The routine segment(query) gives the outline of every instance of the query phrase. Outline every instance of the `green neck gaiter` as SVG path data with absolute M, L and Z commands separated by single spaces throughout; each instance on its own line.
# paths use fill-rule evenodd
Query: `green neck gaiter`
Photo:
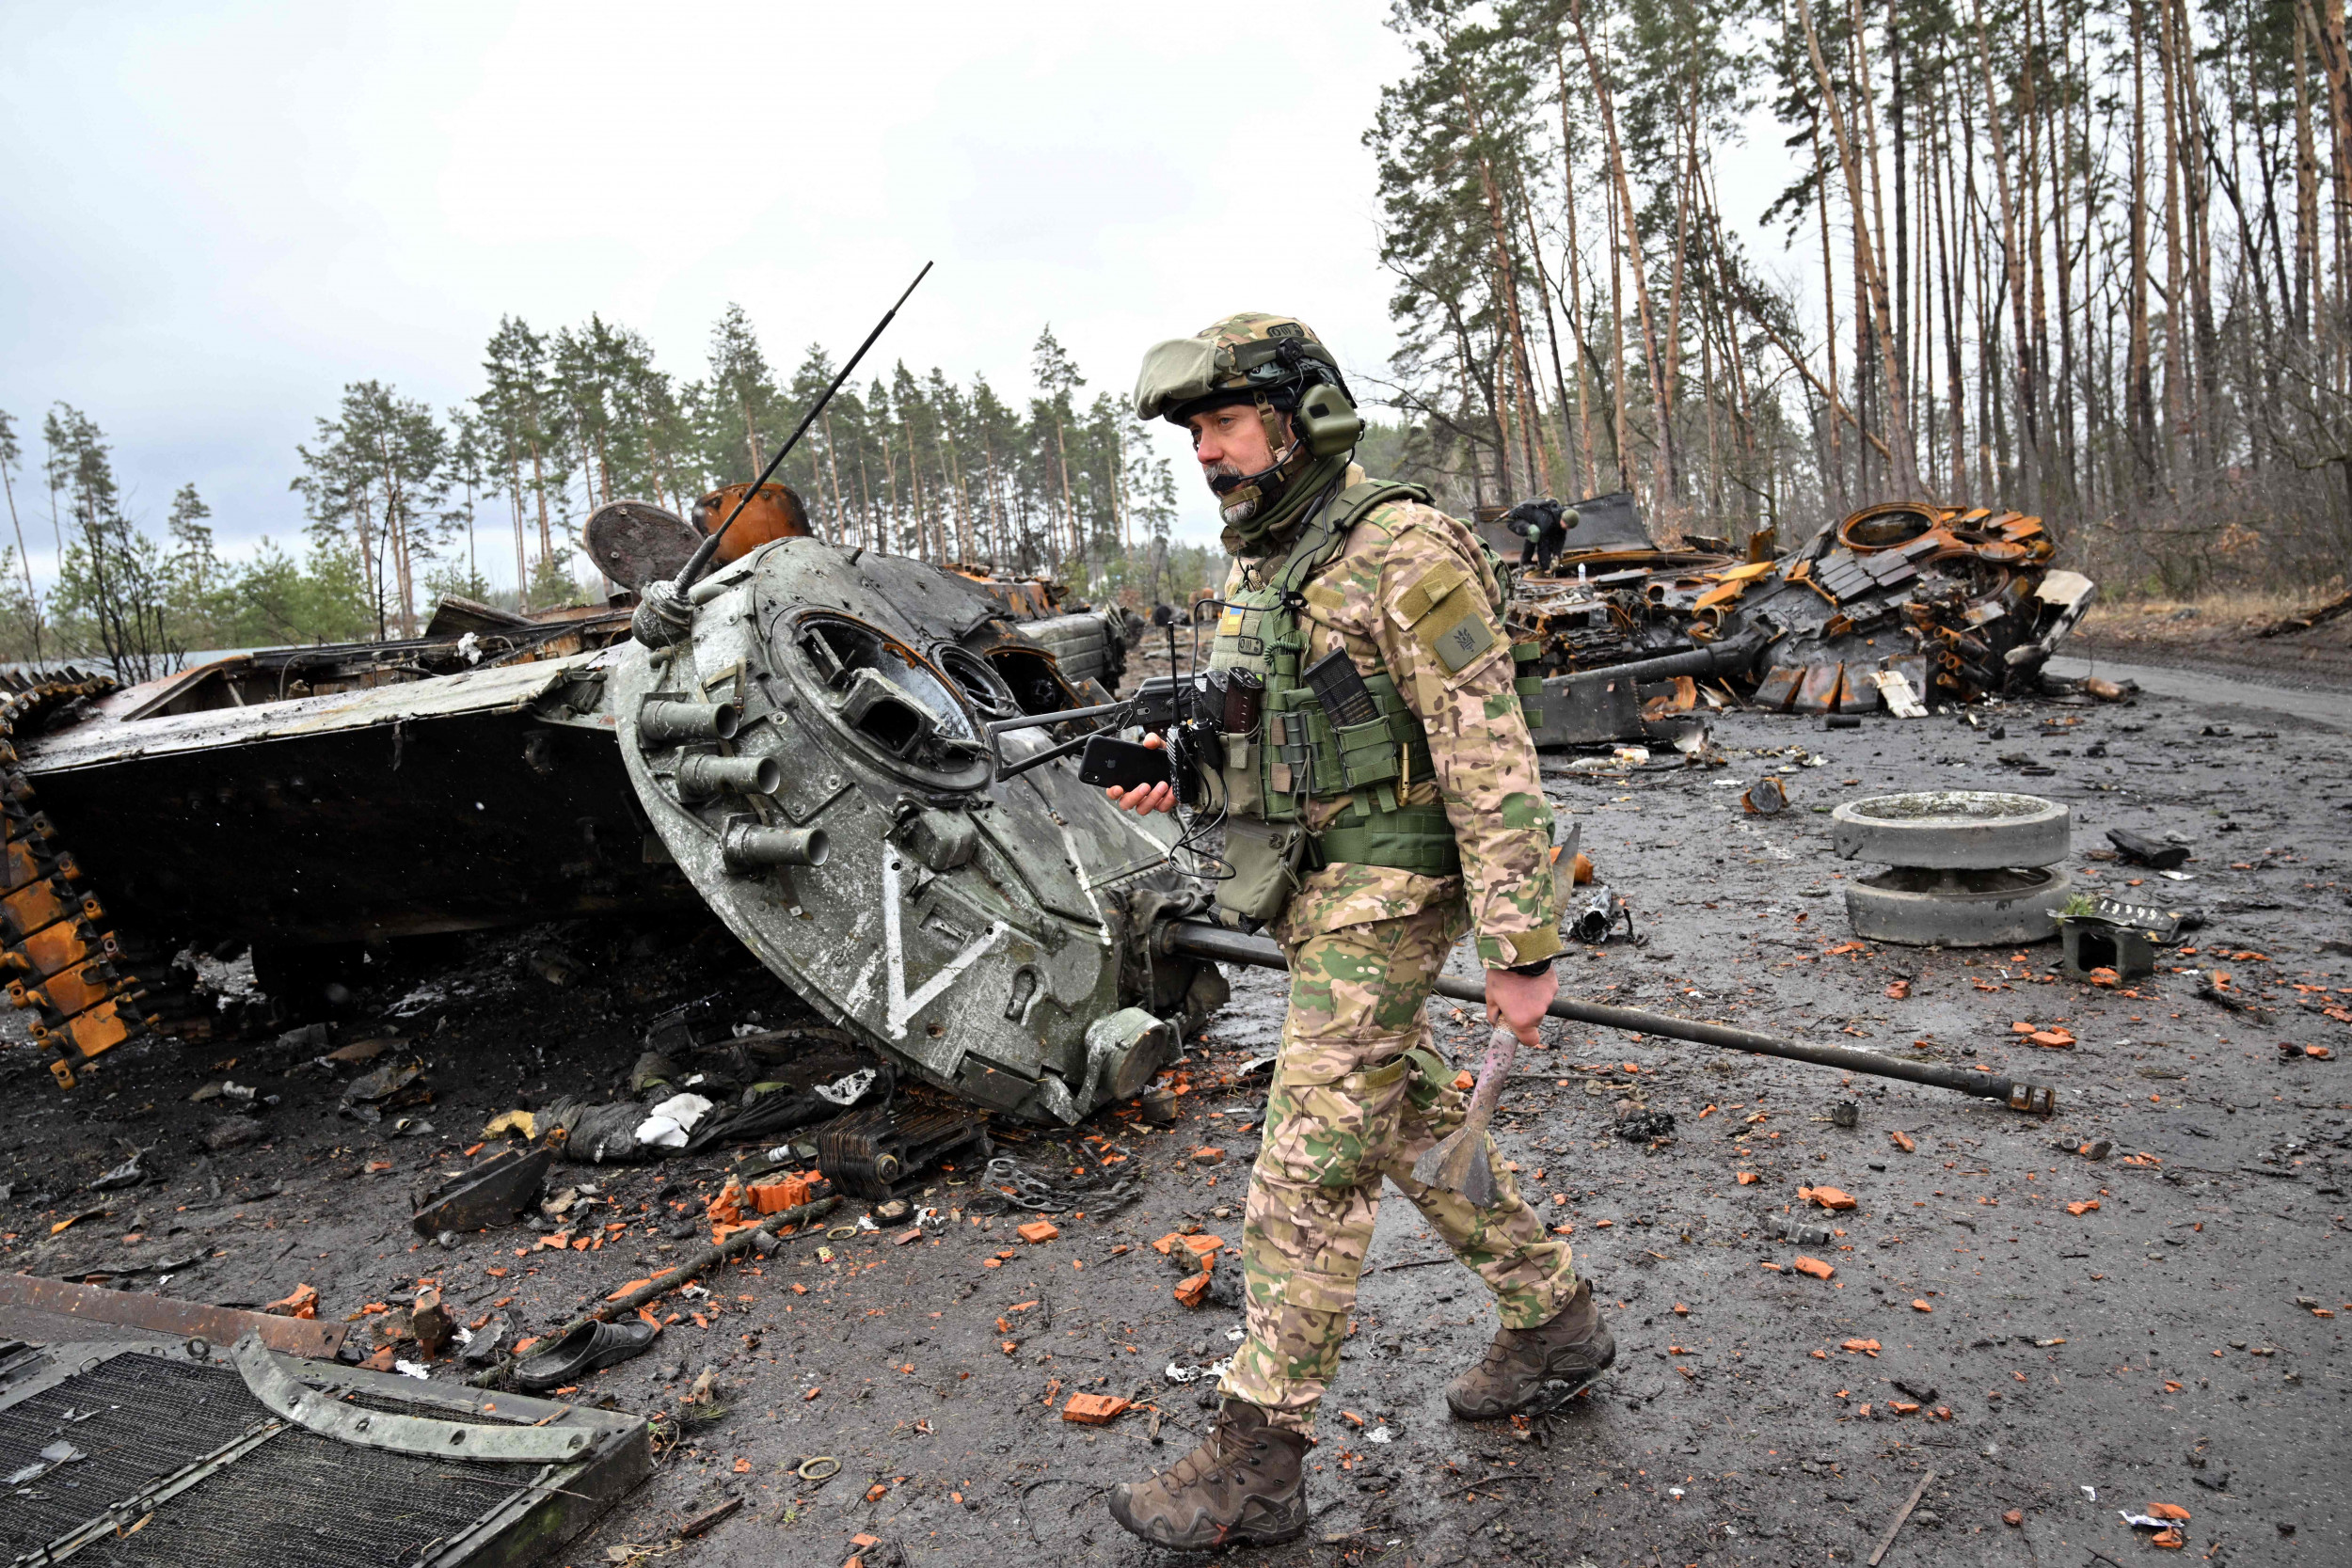
M 1313 461 L 1286 485 L 1271 506 L 1242 523 L 1228 525 L 1225 531 L 1227 547 L 1237 555 L 1257 556 L 1274 553 L 1278 546 L 1326 492 L 1345 472 L 1352 454 L 1344 453 Z

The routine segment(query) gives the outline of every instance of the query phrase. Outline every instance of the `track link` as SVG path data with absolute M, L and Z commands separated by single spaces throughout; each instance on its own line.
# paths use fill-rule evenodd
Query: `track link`
M 69 667 L 27 675 L 0 675 L 0 967 L 10 1005 L 35 1013 L 30 1030 L 37 1044 L 50 1053 L 49 1069 L 61 1087 L 74 1087 L 77 1069 L 108 1049 L 147 1033 L 163 1031 L 180 988 L 170 984 L 167 955 L 161 964 L 133 962 L 118 934 L 106 928 L 107 910 L 49 817 L 37 808 L 34 787 L 20 768 L 15 741 L 60 706 L 116 689 L 115 679 Z

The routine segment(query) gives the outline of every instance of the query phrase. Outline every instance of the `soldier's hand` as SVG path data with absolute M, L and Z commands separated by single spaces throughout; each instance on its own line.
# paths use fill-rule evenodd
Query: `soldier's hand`
M 1152 812 L 1171 812 L 1176 806 L 1176 794 L 1172 784 L 1164 782 L 1149 785 L 1106 787 L 1106 795 L 1114 804 L 1141 815 Z M 1152 734 L 1145 736 L 1142 745 L 1149 749 L 1162 749 L 1166 743 L 1160 735 Z
M 1549 970 L 1539 975 L 1521 975 L 1505 969 L 1486 970 L 1486 1018 L 1490 1024 L 1501 1022 L 1508 1026 L 1523 1045 L 1534 1046 L 1539 1043 L 1538 1025 L 1558 990 L 1557 974 Z

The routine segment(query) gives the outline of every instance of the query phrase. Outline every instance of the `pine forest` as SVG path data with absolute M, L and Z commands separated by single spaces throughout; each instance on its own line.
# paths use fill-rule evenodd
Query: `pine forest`
M 1797 538 L 1864 503 L 1908 498 L 2042 514 L 2072 564 L 2120 595 L 2339 582 L 2352 549 L 2352 98 L 2342 0 L 1397 0 L 1388 21 L 1410 53 L 1362 136 L 1376 166 L 1379 243 L 1399 350 L 1355 388 L 1378 413 L 1368 466 L 1432 484 L 1455 512 L 1630 489 L 1661 537 Z M 0 413 L 0 471 L 14 533 L 0 545 L 0 658 L 107 658 L 124 675 L 156 673 L 195 649 L 415 635 L 445 594 L 546 609 L 610 593 L 577 550 L 581 524 L 604 501 L 638 497 L 684 513 L 700 494 L 756 473 L 834 372 L 821 349 L 779 371 L 740 308 L 712 327 L 701 375 L 681 380 L 634 331 L 601 318 L 547 331 L 509 315 L 487 339 L 470 400 L 438 410 L 376 380 L 353 381 L 288 461 L 307 535 L 224 560 L 205 499 L 182 486 L 160 527 L 126 515 L 105 432 L 63 402 L 32 425 Z M 906 368 L 843 388 L 782 468 L 829 537 L 917 557 L 1060 577 L 1081 596 L 1170 598 L 1207 580 L 1207 552 L 1170 546 L 1179 482 L 1115 394 L 1089 383 L 1048 327 L 1035 341 L 1024 394 Z M 1728 154 L 1770 139 L 1777 184 L 1726 178 Z M 27 531 L 48 531 L 59 569 L 43 584 L 28 566 Z

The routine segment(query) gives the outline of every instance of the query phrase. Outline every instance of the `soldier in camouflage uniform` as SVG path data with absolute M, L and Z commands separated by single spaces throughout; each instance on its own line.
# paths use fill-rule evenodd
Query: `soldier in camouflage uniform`
M 1248 1333 L 1223 1382 L 1221 1413 L 1205 1442 L 1166 1472 L 1113 1489 L 1113 1516 L 1144 1539 L 1179 1548 L 1291 1540 L 1306 1526 L 1304 1463 L 1316 1408 L 1337 1369 L 1384 1179 L 1395 1184 L 1497 1295 L 1502 1323 L 1485 1357 L 1446 1390 L 1457 1416 L 1486 1418 L 1556 1404 L 1595 1381 L 1613 1357 L 1613 1341 L 1571 1263 L 1490 1149 L 1497 1196 L 1486 1208 L 1413 1180 L 1413 1161 L 1464 1118 L 1467 1098 L 1434 1048 L 1425 1006 L 1447 954 L 1470 930 L 1487 975 L 1487 1011 L 1530 1042 L 1556 988 L 1550 962 L 1562 946 L 1550 856 L 1552 832 L 1487 551 L 1414 487 L 1372 483 L 1350 459 L 1361 427 L 1328 352 L 1293 318 L 1245 313 L 1152 350 L 1137 387 L 1137 413 L 1185 426 L 1221 506 L 1232 555 L 1212 666 L 1262 680 L 1267 719 L 1228 747 L 1206 789 L 1226 813 L 1229 876 L 1218 894 L 1229 920 L 1265 923 L 1291 960 L 1292 996 L 1243 1225 Z M 1371 705 L 1333 718 L 1299 677 L 1337 652 Z M 1111 793 L 1135 810 L 1170 809 L 1174 792 L 1163 784 Z

